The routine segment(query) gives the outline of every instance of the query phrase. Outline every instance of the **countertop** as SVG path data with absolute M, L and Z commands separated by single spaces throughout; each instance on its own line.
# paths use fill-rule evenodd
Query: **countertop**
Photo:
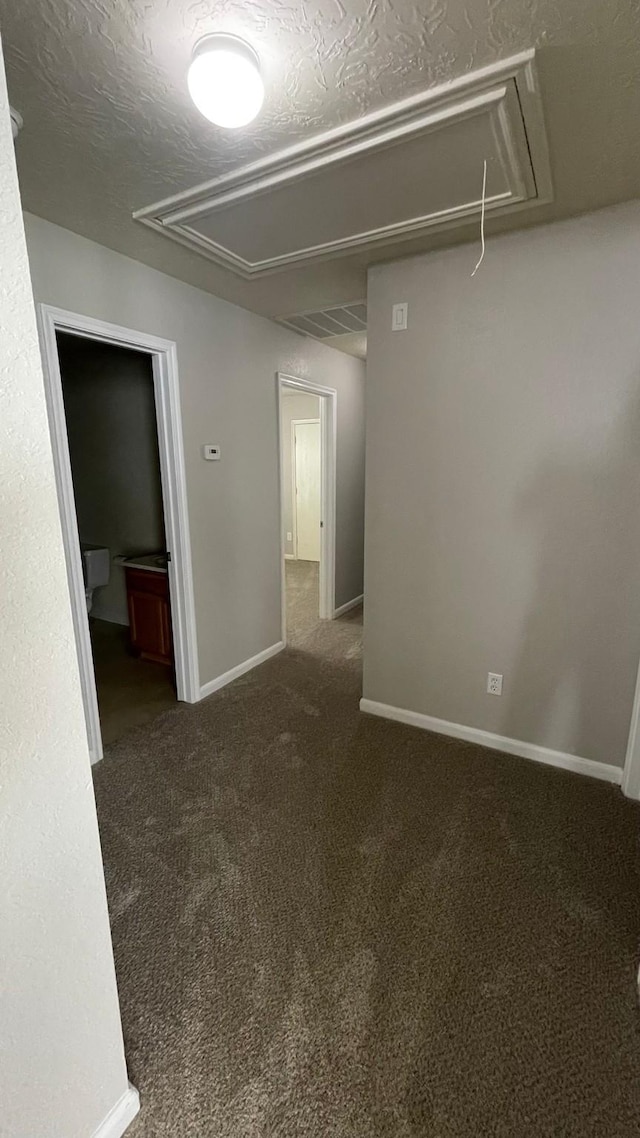
M 144 555 L 140 555 L 132 557 L 117 557 L 114 560 L 126 568 L 135 568 L 151 572 L 168 574 L 167 563 L 168 558 L 166 553 L 152 553 Z

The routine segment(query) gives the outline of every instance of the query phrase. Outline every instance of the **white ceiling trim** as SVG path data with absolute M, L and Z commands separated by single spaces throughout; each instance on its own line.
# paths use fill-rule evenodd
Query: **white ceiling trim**
M 414 140 L 484 116 L 489 118 L 495 150 L 494 158 L 501 171 L 506 188 L 487 197 L 486 212 L 501 213 L 551 201 L 552 190 L 547 141 L 534 52 L 530 50 L 366 116 L 133 213 L 135 219 L 248 279 L 292 266 L 305 264 L 378 245 L 389 244 L 416 236 L 429 230 L 451 228 L 478 214 L 482 202 L 475 196 L 458 204 L 344 236 L 309 244 L 272 256 L 250 259 L 195 228 L 198 222 L 279 188 L 299 185 L 303 196 L 313 175 Z

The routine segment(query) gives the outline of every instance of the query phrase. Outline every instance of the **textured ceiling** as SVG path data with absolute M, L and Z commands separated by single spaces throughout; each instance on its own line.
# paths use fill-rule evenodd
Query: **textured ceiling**
M 166 0 L 0 0 L 0 21 L 12 103 L 25 118 L 17 149 L 24 208 L 190 282 L 269 316 L 324 306 L 364 295 L 366 262 L 477 236 L 477 226 L 279 274 L 263 280 L 247 282 L 131 221 L 131 211 L 392 101 L 532 46 L 539 49 L 537 58 L 550 145 L 555 201 L 528 213 L 491 220 L 492 232 L 567 215 L 640 195 L 640 3 L 631 0 L 397 0 Z M 211 30 L 231 31 L 248 39 L 260 53 L 268 92 L 262 114 L 251 127 L 228 133 L 208 124 L 190 104 L 184 79 L 194 41 Z

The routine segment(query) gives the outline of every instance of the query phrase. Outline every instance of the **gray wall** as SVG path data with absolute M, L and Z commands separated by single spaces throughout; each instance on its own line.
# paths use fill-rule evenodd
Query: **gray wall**
M 26 214 L 27 241 L 36 300 L 176 341 L 179 367 L 201 685 L 281 640 L 280 585 L 279 469 L 276 371 L 280 371 L 336 388 L 338 396 L 337 463 L 336 606 L 362 593 L 364 465 L 364 363 L 290 331 L 38 218 Z M 204 442 L 221 444 L 221 462 L 206 462 L 199 451 Z
M 69 335 L 60 335 L 58 339 L 67 427 L 80 541 L 108 547 L 112 556 L 141 554 L 163 550 L 165 546 L 161 485 L 151 359 L 148 355 Z M 109 584 L 95 591 L 92 616 L 124 625 L 128 624 L 124 569 L 112 563 Z
M 469 278 L 478 250 L 466 247 L 372 269 L 369 279 L 369 349 L 367 369 L 367 452 L 365 697 L 614 765 L 623 764 L 640 649 L 640 207 L 638 203 L 488 242 L 485 261 L 475 278 Z M 409 302 L 409 331 L 391 333 L 391 304 Z M 505 674 L 502 698 L 485 694 L 487 671 Z
M 3 649 L 0 676 L 0 833 L 0 945 L 2 977 L 0 999 L 0 1130 L 6 1138 L 37 1136 L 80 1138 L 94 1134 L 128 1089 L 98 833 L 37 336 L 12 143 L 7 95 L 0 51 L 0 454 L 0 640 Z
M 286 541 L 286 532 L 293 532 L 293 478 L 291 426 L 293 419 L 320 418 L 320 404 L 317 396 L 293 392 L 288 392 L 284 388 L 281 405 L 281 443 L 283 455 L 283 517 L 285 533 L 285 554 L 295 555 L 294 540 Z

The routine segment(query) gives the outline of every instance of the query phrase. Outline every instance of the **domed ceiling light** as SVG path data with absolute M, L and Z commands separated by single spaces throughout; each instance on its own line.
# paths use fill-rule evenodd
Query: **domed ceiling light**
M 196 43 L 188 75 L 188 86 L 191 97 L 197 108 L 208 120 L 221 127 L 232 129 L 247 125 L 257 116 L 264 100 L 264 86 L 260 71 L 259 57 L 252 47 L 234 34 L 209 34 Z

